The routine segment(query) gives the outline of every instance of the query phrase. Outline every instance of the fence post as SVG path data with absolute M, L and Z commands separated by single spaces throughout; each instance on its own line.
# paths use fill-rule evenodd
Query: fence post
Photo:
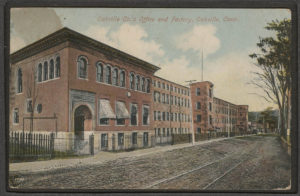
M 91 155 L 94 155 L 94 135 L 92 134 L 89 136 L 90 150 Z
M 50 136 L 50 150 L 51 158 L 55 157 L 54 156 L 54 133 L 51 133 Z

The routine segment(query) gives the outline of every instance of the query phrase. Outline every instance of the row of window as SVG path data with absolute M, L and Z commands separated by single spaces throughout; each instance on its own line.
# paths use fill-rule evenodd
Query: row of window
M 104 133 L 105 134 L 101 134 L 101 149 L 107 149 L 108 147 L 108 134 Z M 118 140 L 118 145 L 119 147 L 123 147 L 125 142 L 123 141 L 125 140 L 124 133 L 119 133 L 117 134 Z M 137 132 L 133 132 L 131 135 L 131 137 L 129 138 L 131 141 L 132 146 L 137 145 L 137 141 L 138 137 L 137 136 Z M 148 142 L 149 134 L 148 132 L 143 132 L 143 146 L 146 147 L 148 146 Z M 114 136 L 111 138 L 113 142 L 115 140 Z
M 42 63 L 39 63 L 37 67 L 37 81 L 40 82 L 50 80 L 55 78 L 59 78 L 60 76 L 60 57 L 58 56 L 57 58 L 56 56 L 55 63 L 53 59 L 52 59 L 48 62 L 49 61 L 45 61 L 42 65 Z
M 126 75 L 125 70 L 120 70 L 119 68 L 110 66 L 111 65 L 105 65 L 101 62 L 97 62 L 96 65 L 96 81 L 101 82 L 109 84 L 116 86 L 125 87 L 126 85 Z M 145 92 L 150 93 L 150 79 L 139 75 L 135 75 L 134 73 L 130 73 L 130 89 Z M 83 56 L 79 56 L 77 63 L 77 68 L 78 78 L 83 79 L 87 79 L 88 77 L 87 73 L 88 63 L 87 58 Z
M 156 87 L 168 90 L 173 91 L 176 93 L 178 93 L 184 95 L 188 95 L 189 97 L 189 90 L 187 89 L 181 89 L 177 87 L 173 87 L 172 85 L 166 84 L 162 82 L 161 84 L 160 81 L 153 80 L 153 86 Z
M 124 102 L 117 101 L 116 104 L 115 111 L 115 115 L 113 112 L 110 105 L 109 101 L 105 99 L 100 99 L 99 102 L 99 112 L 98 110 L 99 116 L 99 125 L 109 125 L 109 120 L 114 118 L 115 116 L 116 121 L 116 125 L 125 125 L 125 121 L 128 117 L 130 121 L 130 125 L 137 126 L 138 124 L 138 104 L 132 103 L 130 105 L 130 115 L 126 107 Z M 142 105 L 142 125 L 148 125 L 150 124 L 149 117 L 150 113 L 149 111 L 150 109 L 148 105 Z
M 189 99 L 177 97 L 175 96 L 163 93 L 161 94 L 160 92 L 156 91 L 154 91 L 153 96 L 154 103 L 155 102 L 163 103 L 167 104 L 176 105 L 178 104 L 179 106 L 190 107 L 190 103 Z
M 201 94 L 200 88 L 196 88 L 196 96 L 200 96 Z M 212 98 L 212 89 L 210 88 L 208 93 L 210 98 Z
M 187 122 L 191 122 L 191 120 L 190 115 L 185 114 L 181 113 L 173 113 L 157 111 L 154 111 L 154 121 L 173 121 L 178 122 L 176 121 Z
M 196 104 L 196 109 L 199 110 L 201 109 L 201 103 L 200 102 L 196 102 L 195 106 Z M 212 104 L 213 103 L 209 102 L 209 111 L 213 112 L 212 111 Z
M 196 117 L 196 122 L 199 123 L 202 121 L 201 115 L 199 114 L 197 114 Z M 213 120 L 212 115 L 209 115 L 209 124 L 213 125 L 211 124 L 213 124 Z
M 160 138 L 160 136 L 167 137 L 172 135 L 173 134 L 186 134 L 190 132 L 190 129 L 188 128 L 155 128 L 155 136 L 159 136 Z
M 237 110 L 235 109 L 228 109 L 228 107 L 216 107 L 215 109 L 215 113 L 219 114 L 219 113 L 223 114 L 236 115 L 237 115 Z

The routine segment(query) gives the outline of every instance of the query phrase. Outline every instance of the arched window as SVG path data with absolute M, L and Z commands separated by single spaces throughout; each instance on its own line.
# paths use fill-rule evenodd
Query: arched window
M 38 66 L 38 82 L 41 82 L 42 80 L 42 68 L 43 70 L 41 62 Z
M 52 58 L 50 61 L 50 66 L 49 79 L 53 79 L 54 77 L 54 62 Z
M 117 86 L 118 84 L 118 69 L 116 68 L 114 68 L 112 74 L 112 84 Z
M 125 87 L 125 71 L 121 71 L 120 74 L 120 85 L 121 87 Z
M 137 74 L 136 79 L 136 90 L 140 90 L 140 78 Z
M 48 63 L 46 60 L 44 63 L 44 79 L 43 77 L 44 81 L 47 80 L 48 80 Z
M 78 77 L 83 79 L 87 79 L 87 62 L 86 58 L 82 57 L 81 56 L 78 60 Z
M 133 91 L 134 87 L 134 75 L 132 72 L 130 75 L 130 87 Z
M 96 69 L 97 67 L 97 77 L 96 75 L 97 78 L 98 83 L 99 82 L 103 82 L 103 67 L 102 63 L 98 62 L 97 65 Z
M 22 71 L 20 67 L 17 72 L 17 93 L 21 93 L 22 91 Z
M 55 72 L 55 77 L 60 77 L 60 59 L 59 55 L 56 59 Z
M 111 84 L 111 67 L 110 66 L 106 66 L 106 83 Z
M 146 92 L 149 93 L 150 93 L 150 86 L 151 82 L 150 84 L 150 79 L 147 79 L 146 82 Z
M 142 77 L 141 82 L 141 89 L 144 93 L 145 91 L 145 79 L 146 78 Z

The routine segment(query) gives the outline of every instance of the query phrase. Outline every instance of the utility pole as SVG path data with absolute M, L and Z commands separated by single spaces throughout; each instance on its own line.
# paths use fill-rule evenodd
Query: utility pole
M 190 117 L 191 125 L 192 142 L 192 145 L 194 145 L 195 141 L 195 136 L 193 122 L 193 118 L 192 105 L 192 101 L 191 97 L 192 95 L 191 88 L 191 84 L 197 80 L 188 80 L 190 81 L 186 81 L 184 82 L 188 82 L 189 88 L 189 94 L 190 106 L 189 104 L 190 110 L 191 119 Z
M 203 49 L 202 52 L 202 75 L 201 80 L 203 83 Z
M 227 125 L 229 122 L 229 102 L 227 106 L 228 107 L 227 110 Z M 230 137 L 230 130 L 228 126 L 228 137 Z

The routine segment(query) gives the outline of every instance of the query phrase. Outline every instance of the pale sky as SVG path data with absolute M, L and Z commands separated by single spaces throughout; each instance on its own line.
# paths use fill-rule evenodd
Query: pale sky
M 186 86 L 186 80 L 194 80 L 201 81 L 201 55 L 203 50 L 204 74 L 204 79 L 214 83 L 214 96 L 229 101 L 235 104 L 244 104 L 249 105 L 249 111 L 258 111 L 273 105 L 253 93 L 264 95 L 262 91 L 247 83 L 253 79 L 252 71 L 258 71 L 249 55 L 257 50 L 256 44 L 260 37 L 274 35 L 264 29 L 268 22 L 278 19 L 291 18 L 291 12 L 286 9 L 163 9 L 99 8 L 13 8 L 11 14 L 11 53 L 63 27 L 67 27 L 132 55 L 161 67 L 156 75 Z

